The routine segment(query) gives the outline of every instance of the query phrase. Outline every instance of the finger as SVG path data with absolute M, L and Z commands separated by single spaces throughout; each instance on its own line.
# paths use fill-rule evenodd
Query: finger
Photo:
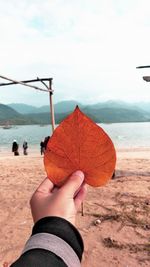
M 86 196 L 87 190 L 87 185 L 85 184 L 83 184 L 80 189 L 80 190 L 74 199 L 75 205 L 77 210 L 80 208 L 81 204 L 84 200 Z
M 73 198 L 75 194 L 82 184 L 84 179 L 84 174 L 83 172 L 78 170 L 79 171 L 74 172 L 68 179 L 65 184 L 64 184 L 60 190 L 63 193 L 69 197 L 72 197 Z
M 46 177 L 44 180 L 39 186 L 36 191 L 37 192 L 45 193 L 49 193 L 53 190 L 54 186 L 54 185 L 50 180 L 50 179 Z

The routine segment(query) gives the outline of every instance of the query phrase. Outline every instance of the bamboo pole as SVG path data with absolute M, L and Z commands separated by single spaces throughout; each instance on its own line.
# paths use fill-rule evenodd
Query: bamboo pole
M 46 92 L 52 92 L 52 90 L 48 89 L 39 88 L 39 87 L 27 84 L 24 82 L 11 79 L 4 76 L 0 75 L 0 78 L 2 78 L 9 81 L 13 82 L 15 84 L 19 84 L 29 87 L 34 88 L 34 89 Z
M 52 82 L 53 81 L 49 80 L 49 93 L 50 107 L 51 121 L 52 128 L 52 132 L 54 132 L 55 128 L 55 121 L 54 110 L 53 99 L 52 98 L 53 92 L 51 88 L 52 86 Z
M 37 79 L 23 80 L 20 82 L 24 83 L 39 82 L 39 81 L 43 83 L 46 87 L 47 89 L 48 87 L 45 82 L 44 84 L 44 81 L 48 81 L 53 78 L 41 78 L 37 77 Z M 9 82 L 5 83 L 0 83 L 0 86 L 4 86 L 17 84 L 19 82 Z M 3 75 L 2 77 L 4 77 Z

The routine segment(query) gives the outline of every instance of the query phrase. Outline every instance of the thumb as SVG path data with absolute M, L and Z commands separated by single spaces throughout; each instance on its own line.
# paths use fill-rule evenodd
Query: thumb
M 68 196 L 72 198 L 77 194 L 79 190 L 81 185 L 82 185 L 84 178 L 84 173 L 82 171 L 78 170 L 79 171 L 74 172 L 68 179 L 66 183 L 62 186 L 61 191 L 63 191 Z

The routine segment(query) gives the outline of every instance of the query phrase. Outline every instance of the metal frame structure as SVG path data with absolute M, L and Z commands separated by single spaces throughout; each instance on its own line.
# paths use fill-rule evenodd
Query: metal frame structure
M 145 82 L 150 82 L 150 76 L 143 76 L 143 80 L 147 81 Z M 138 69 L 146 68 L 150 68 L 150 65 L 145 65 L 147 66 L 141 66 L 135 67 Z
M 52 97 L 54 90 L 52 90 L 52 82 L 53 78 L 41 78 L 37 77 L 37 79 L 29 80 L 20 81 L 16 80 L 0 75 L 0 78 L 4 79 L 10 82 L 4 83 L 0 83 L 0 86 L 6 86 L 11 85 L 18 84 L 32 88 L 36 90 L 43 91 L 43 92 L 47 92 L 49 93 L 50 109 L 50 115 L 51 117 L 50 122 L 52 126 L 52 132 L 54 132 L 55 127 L 55 123 L 54 108 L 53 101 Z M 47 88 L 45 89 L 44 89 L 40 87 L 28 84 L 29 83 L 33 83 L 36 82 L 40 82 Z M 48 82 L 48 86 L 47 84 L 46 82 Z

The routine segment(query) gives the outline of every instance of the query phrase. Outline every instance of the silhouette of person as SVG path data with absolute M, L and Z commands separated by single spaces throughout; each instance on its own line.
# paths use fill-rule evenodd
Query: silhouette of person
M 45 150 L 46 150 L 48 142 L 50 138 L 50 136 L 46 136 L 48 137 L 45 137 L 44 142 L 44 146 Z
M 19 148 L 19 145 L 16 140 L 14 140 L 12 146 L 12 151 L 14 154 L 14 156 L 18 156 L 19 154 L 19 150 L 18 152 Z
M 26 140 L 23 142 L 23 153 L 24 155 L 28 155 L 27 148 L 28 150 L 28 144 Z
M 44 154 L 45 150 L 44 141 L 42 140 L 40 144 L 40 149 L 41 155 Z

